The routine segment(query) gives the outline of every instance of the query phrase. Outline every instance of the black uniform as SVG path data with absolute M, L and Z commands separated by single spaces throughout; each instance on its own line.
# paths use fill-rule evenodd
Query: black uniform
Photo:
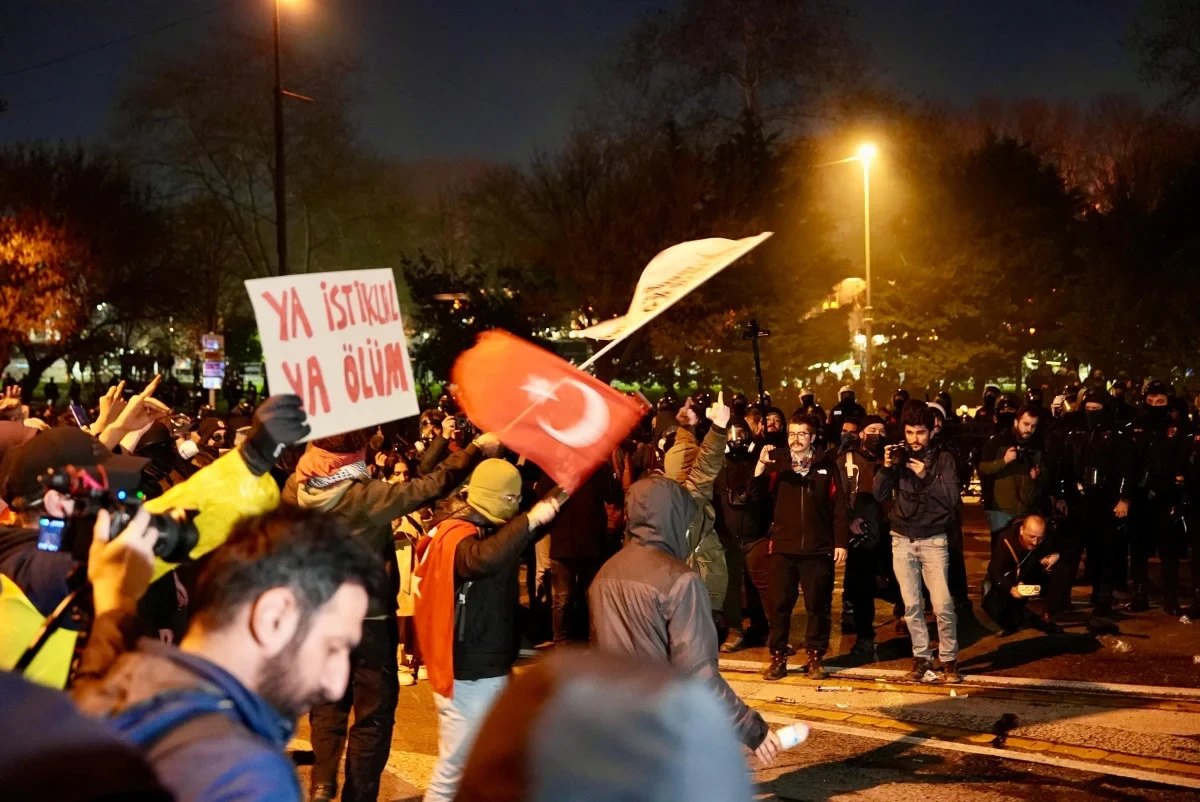
M 750 618 L 750 631 L 763 638 L 767 628 L 766 612 L 770 604 L 768 594 L 768 567 L 769 545 L 765 535 L 770 522 L 770 509 L 766 485 L 753 479 L 758 450 L 753 450 L 743 458 L 728 457 L 715 479 L 713 494 L 716 530 L 724 548 L 728 575 L 724 612 L 731 634 L 742 631 L 744 609 Z
M 1082 552 L 1086 546 L 1094 600 L 1100 613 L 1110 612 L 1114 587 L 1124 583 L 1124 560 L 1126 521 L 1115 517 L 1114 508 L 1120 500 L 1131 501 L 1128 473 L 1130 462 L 1128 442 L 1115 427 L 1106 411 L 1077 418 L 1069 431 L 1065 431 L 1055 448 L 1054 495 L 1068 504 L 1068 517 L 1060 549 L 1067 594 L 1077 570 Z
M 831 411 L 826 426 L 825 435 L 827 443 L 836 444 L 840 442 L 843 422 L 847 420 L 860 420 L 868 414 L 864 408 L 851 398 L 835 405 Z
M 869 458 L 857 446 L 851 450 L 835 456 L 846 490 L 849 521 L 862 520 L 863 535 L 851 534 L 844 576 L 843 609 L 850 611 L 850 619 L 859 642 L 874 641 L 874 599 L 878 596 L 894 603 L 898 598 L 892 565 L 887 523 L 883 507 L 875 498 L 872 492 L 876 472 L 882 465 L 882 461 Z M 881 584 L 892 590 L 891 594 L 881 594 Z M 878 581 L 882 576 L 884 583 Z
M 1163 561 L 1164 608 L 1174 609 L 1178 607 L 1179 562 L 1183 549 L 1181 520 L 1185 466 L 1191 439 L 1185 427 L 1169 418 L 1169 407 L 1148 407 L 1128 428 L 1132 457 L 1133 500 L 1129 530 L 1130 571 L 1134 584 L 1134 607 L 1144 609 L 1148 606 L 1148 562 L 1156 547 Z

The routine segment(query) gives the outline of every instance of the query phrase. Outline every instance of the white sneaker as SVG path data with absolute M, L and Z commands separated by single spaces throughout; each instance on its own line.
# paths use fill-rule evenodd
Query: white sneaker
M 398 674 L 399 686 L 406 687 L 414 685 L 417 681 L 411 672 L 402 669 Z
M 427 681 L 428 679 L 428 673 L 425 665 L 422 665 L 418 668 L 417 677 L 418 680 Z

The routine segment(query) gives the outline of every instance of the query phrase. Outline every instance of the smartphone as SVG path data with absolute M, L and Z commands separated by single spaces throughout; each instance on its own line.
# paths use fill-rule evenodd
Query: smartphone
M 51 552 L 57 552 L 62 548 L 64 535 L 67 521 L 61 519 L 42 517 L 39 521 L 39 533 L 37 543 L 38 549 Z
M 72 402 L 69 406 L 69 410 L 77 426 L 82 429 L 86 428 L 91 422 L 90 417 L 85 409 L 82 405 Z

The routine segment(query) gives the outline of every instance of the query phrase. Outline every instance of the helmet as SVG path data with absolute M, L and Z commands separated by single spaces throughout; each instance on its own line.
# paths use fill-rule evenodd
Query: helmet
M 990 385 L 985 386 L 983 393 L 984 399 L 990 396 L 995 397 L 999 397 L 1001 393 L 999 386 L 988 384 Z
M 748 401 L 746 395 L 740 392 L 735 392 L 731 397 L 730 402 L 730 406 L 735 416 L 740 417 L 744 417 L 748 407 Z
M 949 411 L 953 409 L 952 398 L 950 393 L 944 390 L 938 392 L 936 396 L 938 403 L 942 405 L 943 409 Z
M 1174 395 L 1173 387 L 1157 379 L 1147 379 L 1143 385 L 1141 394 L 1144 399 L 1151 395 L 1164 395 L 1169 397 Z
M 815 392 L 810 388 L 807 387 L 800 390 L 799 396 L 802 405 L 806 405 L 808 403 L 804 399 L 808 399 L 811 401 L 815 401 Z
M 855 401 L 855 393 L 854 388 L 850 385 L 845 385 L 839 389 L 839 399 L 843 401 L 847 400 L 851 401 Z
M 1044 400 L 1044 393 L 1041 387 L 1031 387 L 1027 389 L 1025 398 L 1026 403 L 1037 406 L 1041 406 Z
M 896 409 L 902 409 L 904 405 L 910 399 L 910 395 L 906 389 L 898 388 L 893 395 L 893 404 Z
M 674 393 L 668 390 L 657 402 L 657 409 L 661 412 L 669 412 L 673 413 L 678 411 L 680 407 L 678 400 Z
M 1090 402 L 1103 404 L 1107 406 L 1109 399 L 1108 394 L 1102 389 L 1095 387 L 1088 387 L 1080 390 L 1077 396 L 1079 406 L 1082 406 Z
M 997 400 L 995 409 L 996 413 L 1015 412 L 1019 406 L 1015 397 L 1010 394 L 1003 394 Z

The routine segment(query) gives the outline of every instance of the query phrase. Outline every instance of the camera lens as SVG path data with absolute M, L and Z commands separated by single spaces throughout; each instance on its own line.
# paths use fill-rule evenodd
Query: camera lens
M 184 562 L 198 542 L 199 533 L 193 521 L 194 513 L 190 514 L 175 510 L 177 516 L 170 514 L 153 514 L 149 524 L 160 532 L 153 550 L 156 556 L 169 563 L 177 563 Z

